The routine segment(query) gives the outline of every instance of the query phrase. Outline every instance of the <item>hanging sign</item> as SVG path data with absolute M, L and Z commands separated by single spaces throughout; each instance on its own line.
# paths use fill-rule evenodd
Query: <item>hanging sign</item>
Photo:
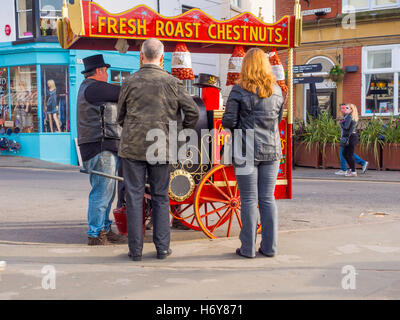
M 294 47 L 295 38 L 294 34 L 295 22 L 295 16 L 286 16 L 274 24 L 267 24 L 260 20 L 250 13 L 246 12 L 231 19 L 221 21 L 215 20 L 199 9 L 193 9 L 174 17 L 164 17 L 146 6 L 140 5 L 130 10 L 117 14 L 110 13 L 94 2 L 83 1 L 82 4 L 84 32 L 81 36 L 93 38 L 108 38 L 139 39 L 156 38 L 160 40 L 184 42 L 197 42 L 240 45 L 286 47 Z
M 294 74 L 303 73 L 311 73 L 318 72 L 322 71 L 322 64 L 318 63 L 319 64 L 313 64 L 299 65 L 295 65 L 293 68 L 293 72 Z
M 293 79 L 293 84 L 298 84 L 315 83 L 320 83 L 324 81 L 324 78 L 322 77 L 297 77 Z

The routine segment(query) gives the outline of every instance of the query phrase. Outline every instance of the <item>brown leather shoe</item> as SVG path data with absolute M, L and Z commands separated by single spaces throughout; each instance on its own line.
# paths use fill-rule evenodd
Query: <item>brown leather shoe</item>
M 98 237 L 88 237 L 88 245 L 91 246 L 108 245 L 109 243 L 107 240 L 107 239 L 105 231 L 101 231 Z
M 127 239 L 128 238 L 123 235 L 117 234 L 113 232 L 111 228 L 110 229 L 108 233 L 105 233 L 107 241 L 110 243 L 115 244 L 124 244 L 128 243 Z

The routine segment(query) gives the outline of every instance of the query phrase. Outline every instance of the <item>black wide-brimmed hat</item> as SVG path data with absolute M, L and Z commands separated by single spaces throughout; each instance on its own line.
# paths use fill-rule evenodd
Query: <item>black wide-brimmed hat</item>
M 220 80 L 218 76 L 210 75 L 212 74 L 199 73 L 198 81 L 194 84 L 193 85 L 201 88 L 202 87 L 214 87 L 220 90 L 221 89 Z
M 85 69 L 81 72 L 82 74 L 95 70 L 95 69 L 104 67 L 109 68 L 110 66 L 110 64 L 106 64 L 104 61 L 103 55 L 101 54 L 97 54 L 99 55 L 95 55 L 84 58 L 83 61 Z

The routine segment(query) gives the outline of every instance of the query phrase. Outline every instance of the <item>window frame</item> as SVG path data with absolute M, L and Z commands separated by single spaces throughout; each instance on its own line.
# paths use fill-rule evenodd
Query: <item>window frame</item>
M 41 76 L 37 78 L 38 83 L 38 102 L 40 102 L 40 110 L 38 109 L 39 116 L 37 121 L 40 121 L 39 125 L 40 125 L 38 133 L 43 134 L 71 134 L 71 103 L 70 98 L 71 100 L 71 96 L 70 85 L 71 87 L 70 78 L 70 69 L 68 64 L 59 63 L 61 64 L 37 64 L 37 69 Z M 67 78 L 66 90 L 65 94 L 66 98 L 66 109 L 66 113 L 65 118 L 70 117 L 65 123 L 69 122 L 69 131 L 54 132 L 44 131 L 44 121 L 43 117 L 44 113 L 44 109 L 48 106 L 44 103 L 44 99 L 43 90 L 46 85 L 43 81 L 43 71 L 44 71 L 43 67 L 48 67 L 50 66 L 57 67 L 61 67 L 61 66 L 66 68 L 67 75 L 66 80 Z M 59 119 L 61 125 L 61 117 L 57 118 Z M 40 93 L 39 91 L 40 87 Z
M 42 12 L 41 7 L 42 7 L 41 4 L 42 0 L 39 0 L 39 7 L 38 5 L 39 13 L 39 18 L 42 18 L 41 13 Z M 46 11 L 53 12 L 60 12 L 60 13 L 62 12 L 62 8 L 59 9 L 61 10 L 48 10 Z M 57 16 L 53 17 L 51 18 L 57 18 Z
M 400 0 L 397 0 L 397 3 L 393 4 L 379 5 L 376 4 L 376 0 L 368 0 L 368 5 L 367 7 L 359 8 L 355 8 L 355 12 L 359 12 L 376 10 L 387 9 L 395 8 L 399 7 L 400 9 Z M 342 13 L 348 13 L 352 10 L 346 10 L 344 9 L 349 7 L 349 0 L 342 0 Z
M 399 109 L 400 105 L 399 98 L 400 65 L 400 45 L 380 45 L 378 46 L 367 46 L 362 48 L 362 52 L 361 93 L 361 116 L 365 117 L 380 116 L 400 115 Z M 394 83 L 393 88 L 393 113 L 366 113 L 366 91 L 365 93 L 366 80 L 365 79 L 367 74 L 393 74 L 393 79 Z M 368 69 L 368 53 L 371 51 L 388 50 L 389 48 L 392 52 L 392 68 L 386 68 Z
M 24 40 L 29 39 L 35 38 L 35 23 L 36 19 L 35 14 L 35 0 L 32 0 L 32 9 L 26 10 L 21 10 L 19 9 L 18 0 L 14 0 L 15 6 L 16 34 L 16 39 Z M 28 11 L 32 12 L 32 35 L 26 36 L 20 36 L 20 32 L 19 15 L 20 12 L 30 12 Z
M 113 68 L 112 67 L 108 69 L 109 78 L 108 83 L 117 85 L 118 83 L 121 87 L 122 85 L 122 72 L 126 72 L 130 74 L 131 76 L 134 71 L 132 70 L 127 69 Z M 111 73 L 113 71 L 119 72 L 120 76 L 120 80 L 119 82 L 113 81 L 112 82 Z
M 236 2 L 234 0 L 230 0 L 230 5 L 241 9 L 242 7 L 242 1 L 240 0 L 236 0 L 237 2 L 237 4 L 232 2 Z
M 16 35 L 16 39 L 15 43 L 32 42 L 59 42 L 56 35 L 41 36 L 40 15 L 41 11 L 40 8 L 40 4 L 38 0 L 32 0 L 32 36 L 19 37 L 19 31 L 18 6 L 18 0 L 14 0 L 15 15 Z

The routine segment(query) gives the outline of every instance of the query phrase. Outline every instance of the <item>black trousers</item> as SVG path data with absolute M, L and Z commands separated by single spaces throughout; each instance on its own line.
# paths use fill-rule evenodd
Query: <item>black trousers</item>
M 127 220 L 128 244 L 130 252 L 134 255 L 141 255 L 143 247 L 143 203 L 147 173 L 151 191 L 153 230 L 153 241 L 158 252 L 169 249 L 170 241 L 169 197 L 168 195 L 170 168 L 168 164 L 161 164 L 151 165 L 145 161 L 139 161 L 123 158 L 122 162 L 127 210 Z
M 343 156 L 352 172 L 355 172 L 355 167 L 354 154 L 355 146 L 357 145 L 358 141 L 358 137 L 356 134 L 352 134 L 349 138 L 349 144 L 343 148 Z
M 117 208 L 120 208 L 126 205 L 125 194 L 125 187 L 124 182 L 118 181 L 117 188 Z M 123 176 L 122 163 L 121 160 L 118 169 L 118 176 L 124 177 Z

